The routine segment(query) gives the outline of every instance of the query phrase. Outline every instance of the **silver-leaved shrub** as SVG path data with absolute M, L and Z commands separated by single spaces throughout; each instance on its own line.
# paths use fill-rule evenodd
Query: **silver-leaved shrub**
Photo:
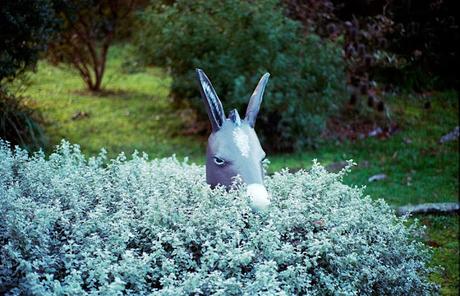
M 221 188 L 211 190 L 205 182 L 203 167 L 178 161 L 174 158 L 149 161 L 146 156 L 136 154 L 128 161 L 124 155 L 107 162 L 103 152 L 97 157 L 85 159 L 78 146 L 63 142 L 49 158 L 40 153 L 30 156 L 21 149 L 11 150 L 6 143 L 0 142 L 0 294 L 13 295 L 197 295 L 431 295 L 437 293 L 437 287 L 426 280 L 432 270 L 426 266 L 430 252 L 415 238 L 419 231 L 413 226 L 406 226 L 404 219 L 397 218 L 386 203 L 363 197 L 362 189 L 345 186 L 341 181 L 346 170 L 336 174 L 328 173 L 316 162 L 310 171 L 301 171 L 293 174 L 283 171 L 266 178 L 266 185 L 272 196 L 271 208 L 265 212 L 253 212 L 245 195 L 243 186 L 227 192 Z

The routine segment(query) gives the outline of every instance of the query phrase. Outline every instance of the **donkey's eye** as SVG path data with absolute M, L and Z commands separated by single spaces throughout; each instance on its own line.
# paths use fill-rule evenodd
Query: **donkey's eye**
M 221 166 L 225 165 L 226 161 L 225 163 L 225 160 L 216 156 L 213 159 L 215 164 L 219 166 Z

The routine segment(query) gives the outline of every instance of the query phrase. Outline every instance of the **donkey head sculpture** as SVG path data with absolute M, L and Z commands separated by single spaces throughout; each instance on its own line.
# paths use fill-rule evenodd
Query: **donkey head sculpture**
M 269 73 L 263 75 L 250 99 L 244 119 L 241 119 L 236 109 L 231 110 L 227 119 L 222 104 L 217 95 L 209 79 L 201 69 L 196 69 L 197 74 L 200 86 L 200 92 L 205 104 L 212 128 L 212 132 L 208 140 L 206 159 L 206 177 L 207 183 L 214 187 L 219 184 L 229 188 L 238 174 L 247 185 L 247 193 L 251 200 L 253 207 L 257 209 L 265 209 L 270 203 L 266 189 L 263 183 L 263 169 L 262 162 L 265 157 L 265 153 L 254 130 L 255 121 L 261 104 L 265 87 L 268 81 Z

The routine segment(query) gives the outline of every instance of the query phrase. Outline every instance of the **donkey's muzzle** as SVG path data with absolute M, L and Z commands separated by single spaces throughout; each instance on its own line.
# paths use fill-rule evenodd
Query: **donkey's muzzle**
M 269 195 L 265 187 L 261 184 L 253 183 L 255 184 L 251 184 L 247 185 L 247 193 L 251 200 L 252 206 L 254 208 L 258 210 L 265 210 L 269 205 L 270 204 Z

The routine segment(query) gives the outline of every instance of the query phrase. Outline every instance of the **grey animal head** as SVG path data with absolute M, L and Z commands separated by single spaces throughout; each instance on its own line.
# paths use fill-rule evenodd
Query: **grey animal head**
M 214 187 L 219 184 L 229 188 L 237 175 L 247 184 L 248 192 L 253 205 L 257 209 L 265 209 L 270 203 L 267 192 L 263 184 L 263 171 L 262 162 L 265 157 L 265 153 L 254 130 L 257 115 L 259 111 L 265 87 L 268 81 L 269 73 L 263 75 L 250 99 L 244 119 L 241 119 L 236 109 L 231 110 L 227 119 L 221 103 L 209 79 L 201 69 L 196 69 L 197 74 L 200 86 L 201 95 L 204 101 L 211 124 L 212 128 L 212 132 L 208 140 L 206 159 L 206 177 L 207 183 Z

